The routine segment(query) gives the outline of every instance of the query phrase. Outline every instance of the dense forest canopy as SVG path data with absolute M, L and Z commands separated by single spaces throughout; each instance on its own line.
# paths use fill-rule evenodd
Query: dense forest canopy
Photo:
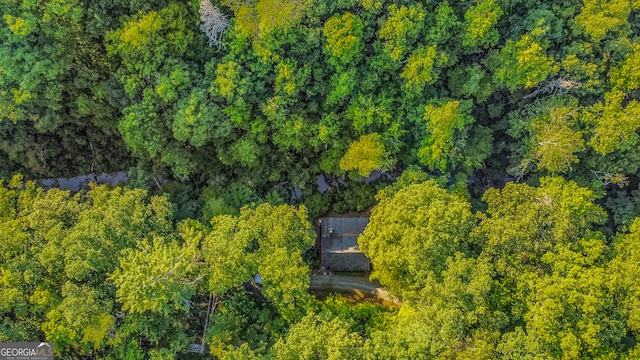
M 0 8 L 0 232 L 0 341 L 52 341 L 59 358 L 156 359 L 191 358 L 272 359 L 639 359 L 640 313 L 640 189 L 640 0 L 476 0 L 472 1 L 302 0 L 94 0 L 2 0 Z M 315 266 L 313 219 L 329 211 L 341 213 L 371 209 L 370 222 L 358 242 L 375 267 L 371 275 L 403 304 L 389 307 L 333 296 L 317 298 L 309 293 L 310 275 Z M 119 187 L 96 186 L 77 192 L 39 188 L 36 179 L 128 170 L 129 182 Z M 207 356 L 187 352 L 189 344 L 206 344 Z

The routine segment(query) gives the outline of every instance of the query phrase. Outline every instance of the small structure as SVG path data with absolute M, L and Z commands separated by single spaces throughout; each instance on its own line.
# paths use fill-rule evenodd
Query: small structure
M 346 218 L 321 218 L 319 221 L 320 229 L 319 233 L 320 239 L 320 260 L 322 269 L 330 271 L 371 271 L 371 262 L 360 250 L 357 240 L 358 236 L 362 233 L 368 223 L 369 219 L 365 217 L 356 217 Z
M 195 344 L 189 344 L 187 350 L 187 352 L 195 353 L 200 354 L 204 354 L 206 349 L 204 344 L 197 344 L 193 343 Z

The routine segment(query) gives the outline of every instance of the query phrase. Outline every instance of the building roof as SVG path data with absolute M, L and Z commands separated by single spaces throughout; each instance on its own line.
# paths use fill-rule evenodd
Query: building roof
M 364 217 L 359 218 L 323 218 L 321 224 L 321 233 L 324 240 L 323 243 L 323 251 L 328 252 L 360 252 L 360 251 L 357 241 L 358 236 L 363 232 L 369 220 Z
M 363 232 L 369 220 L 367 217 L 336 217 L 332 218 L 324 218 L 320 219 L 321 250 L 321 262 L 324 267 L 333 271 L 368 271 L 370 268 L 370 261 L 360 250 L 357 240 L 358 236 Z

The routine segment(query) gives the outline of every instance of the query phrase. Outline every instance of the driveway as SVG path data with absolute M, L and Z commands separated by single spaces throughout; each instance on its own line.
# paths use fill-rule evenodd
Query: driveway
M 325 275 L 319 274 L 311 276 L 310 290 L 318 290 L 333 291 L 353 294 L 358 293 L 371 297 L 375 297 L 395 305 L 402 305 L 401 301 L 390 294 L 376 281 L 373 282 L 369 281 L 368 275 L 334 274 Z

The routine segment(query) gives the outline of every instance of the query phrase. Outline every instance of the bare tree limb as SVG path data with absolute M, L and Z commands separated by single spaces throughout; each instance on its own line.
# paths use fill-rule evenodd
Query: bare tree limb
M 225 47 L 227 45 L 222 41 L 222 37 L 224 30 L 230 26 L 229 21 L 225 15 L 221 13 L 217 7 L 212 6 L 210 0 L 201 0 L 200 5 L 200 10 L 201 20 L 203 23 L 200 28 L 204 32 L 209 40 L 209 46 L 216 46 L 218 50 Z
M 531 93 L 525 96 L 524 95 L 524 99 L 533 98 L 540 94 L 547 94 L 551 96 L 558 94 L 563 94 L 567 92 L 572 89 L 581 87 L 583 85 L 576 81 L 571 80 L 563 78 L 557 78 L 546 82 Z

